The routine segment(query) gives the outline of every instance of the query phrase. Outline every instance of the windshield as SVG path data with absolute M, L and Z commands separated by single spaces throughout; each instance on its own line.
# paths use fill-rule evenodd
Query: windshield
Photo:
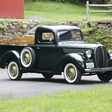
M 58 40 L 61 41 L 78 41 L 82 40 L 81 33 L 79 30 L 73 30 L 71 31 L 59 31 L 57 32 Z

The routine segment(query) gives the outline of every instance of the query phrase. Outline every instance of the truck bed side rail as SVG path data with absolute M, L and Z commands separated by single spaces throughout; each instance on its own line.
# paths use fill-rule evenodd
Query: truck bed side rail
M 12 44 L 21 45 L 25 45 L 34 44 L 34 38 L 26 37 L 17 37 L 15 41 L 10 41 L 0 40 L 0 45 L 4 44 L 2 45 L 7 44 L 5 45 L 9 44 L 8 45 Z

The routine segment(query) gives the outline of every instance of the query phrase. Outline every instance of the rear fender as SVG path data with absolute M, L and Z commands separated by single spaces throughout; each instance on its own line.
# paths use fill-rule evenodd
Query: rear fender
M 85 67 L 84 64 L 85 66 L 84 61 L 82 58 L 79 54 L 71 53 L 69 54 L 67 54 L 60 58 L 56 65 L 52 71 L 51 74 L 61 74 L 62 71 L 63 73 L 64 66 L 68 63 L 72 63 L 76 66 L 81 70 L 84 70 Z
M 11 61 L 13 60 L 13 61 L 16 61 L 18 63 L 18 66 L 21 68 L 20 57 L 19 53 L 17 51 L 11 50 L 3 54 L 1 58 L 0 58 L 0 68 L 5 68 L 6 64 L 8 60 Z M 10 60 L 9 59 L 10 59 Z

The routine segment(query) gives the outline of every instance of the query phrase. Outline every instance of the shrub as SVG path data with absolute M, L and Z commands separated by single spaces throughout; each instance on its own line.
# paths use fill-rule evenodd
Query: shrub
M 103 35 L 103 33 L 101 29 L 99 29 L 95 35 L 96 36 L 92 39 L 85 38 L 85 41 L 89 43 L 94 43 L 98 42 L 105 46 L 107 49 L 107 50 L 112 49 L 112 42 L 111 44 L 112 39 L 112 35 L 109 36 L 104 38 Z
M 94 29 L 92 28 L 88 28 L 87 31 L 88 34 L 92 34 L 94 31 Z
M 0 26 L 0 29 L 4 31 L 5 33 L 6 29 L 6 26 Z
M 109 1 L 111 2 L 109 2 L 107 3 L 112 4 L 112 0 Z

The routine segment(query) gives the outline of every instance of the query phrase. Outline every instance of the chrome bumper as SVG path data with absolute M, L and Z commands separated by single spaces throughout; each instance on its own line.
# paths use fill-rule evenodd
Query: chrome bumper
M 101 72 L 112 71 L 112 67 L 108 67 L 106 68 L 95 68 L 85 69 L 85 71 L 89 73 L 91 72 L 95 73 L 93 72 Z

